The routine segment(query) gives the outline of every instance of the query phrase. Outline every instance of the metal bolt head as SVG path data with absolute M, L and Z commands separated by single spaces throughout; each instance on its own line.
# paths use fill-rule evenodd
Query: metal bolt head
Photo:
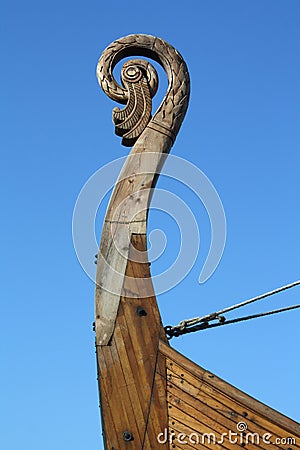
M 123 434 L 123 438 L 125 442 L 128 442 L 133 441 L 133 434 L 129 431 L 124 431 Z
M 136 312 L 139 316 L 146 316 L 147 314 L 146 310 L 142 307 L 137 307 Z
M 123 440 L 127 442 L 131 441 L 133 440 L 133 436 L 131 432 L 129 431 L 124 431 L 123 434 Z

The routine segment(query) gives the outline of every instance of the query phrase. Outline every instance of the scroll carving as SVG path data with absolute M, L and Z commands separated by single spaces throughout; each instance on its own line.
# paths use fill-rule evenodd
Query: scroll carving
M 161 132 L 165 132 L 174 141 L 182 122 L 188 105 L 190 85 L 187 67 L 182 57 L 171 45 L 159 38 L 147 35 L 130 35 L 114 42 L 104 50 L 97 67 L 97 75 L 100 86 L 111 99 L 126 105 L 125 109 L 114 108 L 113 113 L 113 120 L 116 125 L 116 134 L 123 137 L 123 145 L 132 146 L 147 126 L 158 130 L 161 125 Z M 113 70 L 115 66 L 121 59 L 135 55 L 149 57 L 161 64 L 168 76 L 169 85 L 165 98 L 151 120 L 151 98 L 155 95 L 158 85 L 158 78 L 155 68 L 148 62 L 140 59 L 127 61 L 122 68 L 122 86 L 117 83 L 113 75 Z

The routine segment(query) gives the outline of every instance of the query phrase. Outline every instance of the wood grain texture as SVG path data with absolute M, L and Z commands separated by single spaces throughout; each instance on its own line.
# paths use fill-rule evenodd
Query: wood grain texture
M 158 433 L 167 426 L 166 373 L 165 356 L 159 353 L 159 340 L 167 342 L 160 317 L 152 285 L 147 255 L 146 238 L 147 216 L 152 193 L 164 162 L 173 144 L 186 112 L 189 96 L 189 77 L 186 65 L 181 56 L 173 47 L 161 39 L 146 35 L 131 35 L 117 40 L 104 50 L 97 67 L 97 76 L 102 89 L 110 98 L 126 105 L 123 109 L 115 108 L 112 112 L 117 134 L 122 137 L 123 145 L 134 145 L 117 180 L 106 214 L 97 261 L 95 304 L 95 321 L 98 376 L 103 422 L 105 447 L 110 450 L 123 448 L 142 449 L 156 448 Z M 166 71 L 169 81 L 167 93 L 155 114 L 151 117 L 151 100 L 157 89 L 157 74 L 153 66 L 147 61 L 138 59 L 125 62 L 122 69 L 122 87 L 117 83 L 113 74 L 114 65 L 125 57 L 138 55 L 149 57 L 160 63 Z M 166 444 L 159 445 L 163 449 L 170 447 Z M 126 434 L 133 439 L 126 441 Z
M 189 77 L 186 66 L 180 54 L 171 46 L 161 39 L 146 35 L 131 35 L 114 42 L 104 51 L 97 68 L 98 79 L 103 90 L 110 98 L 126 105 L 123 109 L 114 108 L 113 115 L 117 135 L 122 136 L 124 145 L 134 145 L 116 183 L 106 215 L 97 262 L 95 305 L 96 350 L 99 387 L 105 450 L 189 449 L 234 449 L 244 447 L 250 450 L 259 449 L 300 449 L 300 433 L 298 424 L 230 385 L 213 374 L 198 366 L 170 347 L 166 338 L 153 289 L 148 261 L 146 239 L 148 209 L 157 178 L 179 130 L 187 108 L 189 96 Z M 169 83 L 166 95 L 155 114 L 151 118 L 151 100 L 157 88 L 157 75 L 151 64 L 142 60 L 127 61 L 122 70 L 122 87 L 113 78 L 113 68 L 122 58 L 135 55 L 150 57 L 161 64 L 168 75 Z M 238 438 L 245 439 L 237 426 L 244 422 L 251 439 L 258 437 L 259 441 L 232 443 L 228 438 L 228 432 L 238 433 Z M 264 442 L 262 438 L 268 432 L 272 444 Z M 282 443 L 282 438 L 295 440 Z
M 230 430 L 238 435 L 239 443 L 245 442 L 246 436 L 240 436 L 239 423 L 246 423 L 247 427 L 245 434 L 250 433 L 246 447 L 250 449 L 291 448 L 300 448 L 300 428 L 299 424 L 253 398 L 197 365 L 170 347 L 160 341 L 160 353 L 166 357 L 167 374 L 168 428 L 170 436 L 173 431 L 177 435 L 183 433 L 188 436 L 192 433 L 196 433 L 201 438 L 206 433 L 203 443 L 200 439 L 200 446 L 189 442 L 182 448 L 222 448 L 235 449 L 237 445 L 230 442 L 228 435 Z M 181 448 L 175 438 L 169 448 Z M 275 444 L 270 444 L 262 440 L 269 433 L 273 436 L 268 439 Z M 228 433 L 222 444 L 218 444 L 222 439 L 223 433 Z M 282 437 L 291 439 L 282 444 Z M 208 445 L 208 437 L 210 433 L 211 441 Z M 212 440 L 214 435 L 216 442 Z
M 149 263 L 133 261 L 131 253 L 126 271 L 127 277 L 122 290 L 117 319 L 112 340 L 109 346 L 96 346 L 97 351 L 99 387 L 103 419 L 104 437 L 106 449 L 148 449 L 155 448 L 156 437 L 162 428 L 167 427 L 166 374 L 165 357 L 159 353 L 159 343 L 161 339 L 168 345 L 162 325 L 156 301 L 151 283 L 147 284 L 151 289 L 145 298 L 140 298 L 137 278 L 150 281 Z M 134 234 L 132 238 L 132 250 L 144 251 L 146 247 L 146 236 Z M 126 443 L 123 439 L 123 434 L 126 430 L 133 434 L 133 440 Z M 159 446 L 163 450 L 168 448 L 167 444 Z M 140 316 L 137 312 L 140 307 Z
M 146 234 L 146 224 L 149 205 L 153 189 L 167 155 L 170 151 L 185 115 L 189 98 L 189 76 L 186 64 L 180 54 L 169 44 L 161 39 L 147 35 L 129 35 L 114 42 L 105 49 L 98 63 L 97 74 L 100 86 L 111 99 L 127 105 L 124 109 L 114 108 L 113 115 L 117 134 L 123 136 L 123 144 L 133 146 L 119 177 L 112 195 L 105 219 L 97 262 L 95 305 L 96 315 L 95 324 L 97 345 L 108 345 L 113 333 L 129 255 L 129 250 L 132 234 Z M 113 70 L 117 62 L 126 57 L 139 55 L 151 58 L 161 64 L 167 73 L 169 84 L 166 95 L 156 112 L 151 117 L 151 99 L 156 92 L 158 83 L 156 71 L 150 62 L 141 59 L 126 61 L 122 69 L 122 86 L 115 81 Z

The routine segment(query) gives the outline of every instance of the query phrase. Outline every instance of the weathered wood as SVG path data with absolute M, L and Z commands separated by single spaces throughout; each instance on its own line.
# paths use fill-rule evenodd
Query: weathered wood
M 152 284 L 147 252 L 147 216 L 153 189 L 162 166 L 178 132 L 186 111 L 189 95 L 189 77 L 185 63 L 177 51 L 161 39 L 145 35 L 131 35 L 114 42 L 104 52 L 99 61 L 97 72 L 100 85 L 109 97 L 127 106 L 123 109 L 115 108 L 112 112 L 117 134 L 122 137 L 122 144 L 133 147 L 117 181 L 107 210 L 98 257 L 95 302 L 96 347 L 100 398 L 105 450 L 196 449 L 236 449 L 238 445 L 244 447 L 244 442 L 232 443 L 228 438 L 228 433 L 237 432 L 239 439 L 245 439 L 242 431 L 237 428 L 241 423 L 247 424 L 245 432 L 259 438 L 259 442 L 247 442 L 245 448 L 250 450 L 275 448 L 282 449 L 300 448 L 300 429 L 297 423 L 261 403 L 195 364 L 169 346 L 161 320 Z M 152 65 L 144 60 L 127 61 L 122 68 L 122 87 L 114 80 L 113 71 L 114 65 L 124 57 L 133 55 L 147 56 L 159 62 L 167 72 L 169 83 L 167 94 L 157 111 L 151 119 L 151 99 L 157 90 L 157 74 Z M 271 445 L 262 439 L 266 433 L 273 437 Z M 296 441 L 283 443 L 275 440 L 288 437 Z M 190 436 L 198 436 L 201 441 L 196 443 Z
M 105 93 L 111 98 L 127 105 L 123 110 L 115 109 L 113 113 L 117 134 L 121 134 L 125 145 L 134 145 L 117 181 L 106 215 L 98 257 L 96 283 L 96 298 L 95 302 L 96 314 L 95 324 L 97 345 L 108 345 L 113 333 L 127 264 L 132 233 L 145 234 L 148 208 L 154 186 L 162 166 L 179 130 L 187 108 L 189 95 L 189 77 L 187 68 L 180 54 L 171 46 L 159 38 L 146 35 L 131 35 L 113 42 L 103 53 L 97 67 L 98 80 Z M 159 62 L 164 67 L 169 79 L 169 87 L 165 97 L 152 119 L 149 110 L 151 106 L 151 97 L 155 94 L 157 87 L 157 77 L 155 69 L 149 62 L 134 60 L 125 63 L 122 72 L 123 88 L 113 78 L 113 68 L 120 59 L 133 55 L 148 56 Z
M 259 438 L 259 443 L 250 441 L 247 445 L 248 449 L 261 448 L 265 449 L 270 448 L 270 444 L 263 442 L 263 436 L 270 432 L 273 442 L 288 437 L 294 439 L 295 443 L 289 447 L 294 448 L 300 448 L 300 426 L 292 420 L 258 401 L 212 374 L 197 365 L 170 347 L 160 342 L 160 352 L 166 357 L 169 422 L 169 433 L 173 428 L 182 433 L 188 430 L 189 433 L 196 432 L 200 437 L 204 433 L 213 433 L 217 440 L 221 439 L 222 433 L 238 432 L 238 423 L 246 423 L 246 433 L 255 433 Z M 225 438 L 221 448 L 234 448 Z M 276 448 L 288 449 L 289 445 L 277 444 Z
M 103 423 L 105 444 L 107 449 L 115 448 L 150 449 L 160 431 L 162 427 L 167 427 L 166 375 L 165 357 L 159 354 L 159 342 L 161 337 L 167 343 L 152 287 L 143 298 L 139 298 L 139 286 L 136 282 L 137 279 L 150 279 L 149 263 L 133 261 L 130 253 L 130 257 L 127 265 L 125 282 L 122 290 L 119 308 L 113 336 L 109 346 L 97 346 L 97 353 L 101 406 L 105 419 Z M 146 251 L 146 236 L 133 234 L 132 239 L 132 247 L 140 251 Z M 128 442 L 123 441 L 123 434 L 126 430 L 133 434 L 133 440 Z M 167 449 L 168 445 L 161 445 L 162 450 Z M 103 394 L 106 401 L 102 402 Z M 137 311 L 142 311 L 140 316 Z
M 122 110 L 115 108 L 113 114 L 117 134 L 123 137 L 122 143 L 129 146 L 134 145 L 115 186 L 106 215 L 97 262 L 95 306 L 96 313 L 95 324 L 100 397 L 102 402 L 104 436 L 106 448 L 122 448 L 122 443 L 134 449 L 155 448 L 156 438 L 162 427 L 167 427 L 165 357 L 159 354 L 158 348 L 160 338 L 167 343 L 154 295 L 147 257 L 146 236 L 146 224 L 149 204 L 158 175 L 178 132 L 187 108 L 189 93 L 189 78 L 186 66 L 182 58 L 174 48 L 160 39 L 145 35 L 131 35 L 114 42 L 104 52 L 98 63 L 97 74 L 101 86 L 108 96 L 127 106 Z M 138 54 L 153 58 L 163 66 L 169 78 L 168 93 L 155 114 L 151 119 L 151 99 L 156 92 L 158 83 L 156 71 L 149 62 L 141 60 L 127 61 L 122 68 L 122 87 L 114 80 L 113 71 L 115 64 L 124 57 Z M 125 443 L 122 436 L 126 430 L 132 433 L 133 439 Z M 145 313 L 137 314 L 137 308 L 143 308 Z M 159 448 L 169 448 L 167 444 Z

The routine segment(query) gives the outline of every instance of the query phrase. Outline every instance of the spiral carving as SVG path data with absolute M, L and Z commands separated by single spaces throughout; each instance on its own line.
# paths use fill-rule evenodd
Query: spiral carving
M 115 124 L 115 130 L 116 134 L 123 137 L 122 142 L 124 146 L 132 146 L 137 138 L 138 138 L 147 125 L 151 118 L 152 103 L 151 99 L 155 94 L 158 84 L 158 77 L 155 69 L 151 64 L 141 60 L 132 60 L 125 63 L 122 69 L 121 76 L 122 84 L 127 90 L 128 98 L 126 108 L 120 109 L 117 107 L 113 109 L 113 121 Z
M 138 35 L 130 35 L 115 41 L 105 49 L 98 63 L 97 72 L 98 81 L 105 93 L 112 99 L 126 105 L 124 109 L 114 108 L 113 113 L 116 134 L 122 137 L 122 145 L 132 146 L 147 126 L 170 137 L 172 146 L 186 112 L 188 104 L 190 87 L 188 71 L 185 63 L 182 57 L 176 49 L 162 39 L 152 36 L 140 34 Z M 113 70 L 116 64 L 122 59 L 131 56 L 142 56 L 150 58 L 159 63 L 167 73 L 169 84 L 166 95 L 155 114 L 151 117 L 152 99 L 158 88 L 158 77 L 155 69 L 148 61 L 139 59 L 128 61 L 123 65 L 121 76 L 122 86 L 116 81 L 113 75 Z

